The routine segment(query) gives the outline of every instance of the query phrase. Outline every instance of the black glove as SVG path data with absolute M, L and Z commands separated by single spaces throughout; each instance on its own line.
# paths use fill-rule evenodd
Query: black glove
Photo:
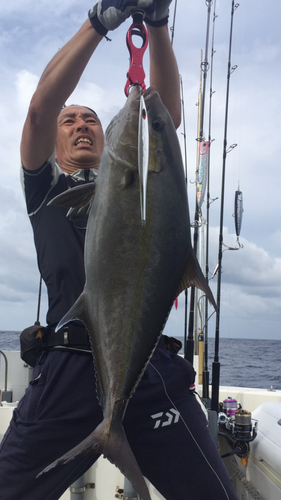
M 141 9 L 148 15 L 152 15 L 153 11 L 155 8 L 155 0 L 100 0 L 89 12 L 89 19 L 92 25 L 99 34 L 105 36 L 109 30 L 113 30 L 120 26 L 131 14 L 134 9 Z
M 173 0 L 153 0 L 153 3 L 151 7 L 150 12 L 146 11 L 146 15 L 145 19 L 144 19 L 147 24 L 155 27 L 159 27 L 164 25 L 168 23 L 169 11 L 169 7 L 172 1 Z

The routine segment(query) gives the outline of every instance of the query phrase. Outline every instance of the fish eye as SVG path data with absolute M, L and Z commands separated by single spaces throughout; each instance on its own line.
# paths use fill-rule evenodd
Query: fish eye
M 155 131 L 159 131 L 163 130 L 165 126 L 165 122 L 159 116 L 152 121 L 152 127 Z

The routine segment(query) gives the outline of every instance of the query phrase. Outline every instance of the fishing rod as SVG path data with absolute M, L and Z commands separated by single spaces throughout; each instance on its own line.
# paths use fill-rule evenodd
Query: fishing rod
M 206 32 L 205 51 L 204 60 L 201 65 L 203 80 L 202 99 L 201 99 L 199 123 L 199 136 L 196 141 L 203 142 L 204 138 L 203 132 L 205 104 L 206 85 L 207 73 L 209 68 L 208 57 L 209 35 L 211 8 L 213 0 L 207 0 L 205 1 L 207 8 L 207 25 Z M 188 331 L 188 336 L 185 347 L 185 359 L 189 360 L 193 365 L 194 345 L 194 325 L 196 312 L 195 299 L 195 287 L 191 286 L 190 303 L 190 309 Z M 197 257 L 198 247 L 199 219 L 201 212 L 198 203 L 197 197 L 196 195 L 195 206 L 195 214 L 193 226 L 194 226 L 193 245 L 194 251 Z
M 185 115 L 185 109 L 184 98 L 183 83 L 181 75 L 179 75 L 180 79 L 181 97 L 182 116 L 183 126 L 183 132 L 182 132 L 184 143 L 184 165 L 185 175 L 186 187 L 188 183 L 188 176 L 187 161 L 187 157 L 186 138 L 186 134 Z
M 42 277 L 40 274 L 39 286 L 38 297 L 37 314 L 37 318 L 35 322 L 35 325 L 40 325 L 40 311 L 41 303 L 42 285 Z
M 209 19 L 208 17 L 205 56 L 204 64 L 202 61 L 202 49 L 201 52 L 201 62 L 200 66 L 201 70 L 200 79 L 200 91 L 198 103 L 199 108 L 198 113 L 197 148 L 196 186 L 196 206 L 195 221 L 193 225 L 194 229 L 194 249 L 200 265 L 203 270 L 204 262 L 204 228 L 206 221 L 204 220 L 201 208 L 204 200 L 206 188 L 206 184 L 208 145 L 203 134 L 204 109 L 205 101 L 205 87 L 203 90 L 203 98 L 201 93 L 202 77 L 204 73 L 204 83 L 206 82 L 207 70 L 210 68 L 206 58 L 207 50 L 207 41 L 209 26 Z M 203 382 L 203 356 L 204 352 L 203 333 L 204 326 L 203 319 L 203 313 L 206 296 L 201 294 L 198 299 L 199 290 L 195 289 L 194 296 L 194 303 L 190 313 L 190 317 L 191 321 L 189 325 L 190 331 L 190 335 L 195 335 L 195 352 L 198 356 L 198 380 L 201 385 Z M 194 321 L 191 319 L 194 314 Z M 200 325 L 198 326 L 198 321 L 199 319 Z
M 235 5 L 234 0 L 232 0 L 229 45 L 228 65 L 227 76 L 226 100 L 225 111 L 224 137 L 223 146 L 223 159 L 222 172 L 221 195 L 220 224 L 219 237 L 218 262 L 217 296 L 216 326 L 215 335 L 215 347 L 214 360 L 212 366 L 212 396 L 211 409 L 218 412 L 219 386 L 220 371 L 219 354 L 219 338 L 220 316 L 221 286 L 222 258 L 223 253 L 222 249 L 223 243 L 223 225 L 224 205 L 225 183 L 225 174 L 226 160 L 227 154 L 237 145 L 231 145 L 227 150 L 227 135 L 228 117 L 229 99 L 230 77 L 233 72 L 238 66 L 231 66 L 232 37 L 233 33 L 233 23 L 235 10 L 240 6 L 237 2 Z
M 183 87 L 183 83 L 181 75 L 179 75 L 180 77 L 181 99 L 182 116 L 183 128 L 183 133 L 182 131 L 184 146 L 184 164 L 185 174 L 186 188 L 187 190 L 188 180 L 187 159 L 186 135 L 185 114 L 184 94 Z M 184 303 L 184 350 L 186 345 L 187 339 L 187 327 L 188 305 L 188 290 L 186 287 L 184 294 L 185 294 Z
M 210 205 L 211 201 L 210 196 L 210 166 L 211 146 L 212 142 L 211 135 L 212 113 L 212 98 L 214 93 L 212 85 L 213 85 L 213 72 L 214 56 L 215 52 L 214 47 L 215 23 L 217 17 L 216 10 L 216 0 L 214 0 L 213 21 L 212 38 L 211 53 L 210 76 L 209 110 L 209 123 L 208 132 L 209 152 L 207 162 L 207 196 L 206 219 L 206 274 L 205 274 L 207 282 L 209 283 L 209 233 Z M 203 398 L 207 400 L 209 399 L 209 381 L 208 358 L 208 302 L 206 299 L 205 304 L 204 347 L 203 376 Z
M 177 10 L 177 0 L 175 0 L 174 12 L 173 21 L 172 25 L 170 29 L 172 34 L 171 35 L 171 45 L 173 46 L 174 37 L 175 29 L 176 14 Z
M 196 290 L 194 286 L 191 288 L 190 307 L 188 329 L 188 337 L 185 331 L 184 346 L 184 354 L 185 358 L 193 364 L 194 344 L 194 340 L 193 336 L 195 319 L 195 298 Z M 198 110 L 197 133 L 197 137 L 199 137 L 200 131 L 200 118 L 201 114 L 202 92 L 202 51 L 201 49 L 200 68 L 200 79 L 198 97 Z M 191 225 L 191 227 L 195 227 L 200 223 L 195 221 Z M 198 234 L 198 230 L 196 234 L 194 230 L 194 236 L 197 242 Z M 198 165 L 198 158 L 199 150 L 197 145 L 197 158 L 196 162 Z M 187 310 L 186 312 L 186 328 L 187 326 Z M 198 246 L 193 243 L 194 249 Z M 196 204 L 197 202 L 197 196 L 196 198 Z
M 183 82 L 182 77 L 179 73 L 180 89 L 181 104 L 182 118 L 183 129 L 182 136 L 183 134 L 184 152 L 184 168 L 186 185 L 186 187 L 188 182 L 187 161 L 187 157 L 186 136 L 186 131 L 185 110 L 184 97 Z M 172 34 L 171 37 L 171 46 L 173 47 L 174 36 L 175 30 L 175 25 L 177 10 L 177 0 L 175 0 L 175 3 L 173 19 L 173 23 L 170 29 Z
M 186 132 L 185 107 L 184 98 L 184 93 L 182 76 L 179 74 L 180 84 L 181 101 L 182 119 L 183 129 L 182 136 L 183 134 L 184 154 L 184 167 L 185 175 L 186 189 L 188 184 L 188 179 L 187 156 L 187 150 L 186 143 L 187 139 Z M 185 353 L 187 338 L 187 331 L 188 301 L 188 290 L 186 287 L 185 291 L 184 306 L 184 351 Z M 171 37 L 171 45 L 173 46 L 175 30 L 175 25 L 177 10 L 177 0 L 175 0 L 175 4 L 174 11 L 173 21 L 172 25 L 170 29 L 172 34 Z

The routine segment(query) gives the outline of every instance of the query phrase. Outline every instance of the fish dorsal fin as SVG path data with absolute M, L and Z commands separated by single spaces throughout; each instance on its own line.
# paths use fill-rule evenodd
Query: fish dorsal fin
M 94 196 L 95 189 L 95 185 L 94 181 L 89 183 L 85 184 L 69 189 L 55 197 L 47 205 L 55 205 L 64 206 L 68 208 L 76 207 L 74 208 L 80 208 L 88 204 Z
M 79 320 L 83 322 L 88 329 L 89 329 L 88 321 L 87 306 L 86 302 L 85 295 L 83 292 L 78 298 L 74 304 L 60 321 L 56 327 L 56 331 L 57 331 L 62 327 L 71 321 L 75 320 Z
M 194 286 L 198 288 L 204 292 L 209 300 L 216 310 L 217 308 L 216 303 L 211 290 L 208 284 L 206 279 L 203 274 L 193 249 L 191 249 L 187 259 L 187 264 L 180 284 L 176 297 L 184 290 L 192 286 Z

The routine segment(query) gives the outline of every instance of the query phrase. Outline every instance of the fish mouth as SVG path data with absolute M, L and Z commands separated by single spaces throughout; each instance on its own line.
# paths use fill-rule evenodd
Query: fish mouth
M 147 89 L 143 91 L 140 86 L 141 85 L 133 85 L 129 93 L 129 97 L 128 97 L 129 99 L 131 95 L 136 98 L 135 94 L 138 95 L 143 94 L 144 96 L 145 97 L 150 95 L 151 94 L 158 94 L 158 93 L 155 87 L 151 85 Z
M 136 85 L 131 88 L 128 98 L 128 100 L 136 101 L 139 102 L 140 100 L 140 95 L 142 94 L 145 100 L 146 104 L 148 104 L 146 100 L 150 100 L 154 98 L 155 96 L 159 96 L 159 94 L 155 88 L 156 87 L 151 86 L 147 89 L 144 92 L 139 85 Z

